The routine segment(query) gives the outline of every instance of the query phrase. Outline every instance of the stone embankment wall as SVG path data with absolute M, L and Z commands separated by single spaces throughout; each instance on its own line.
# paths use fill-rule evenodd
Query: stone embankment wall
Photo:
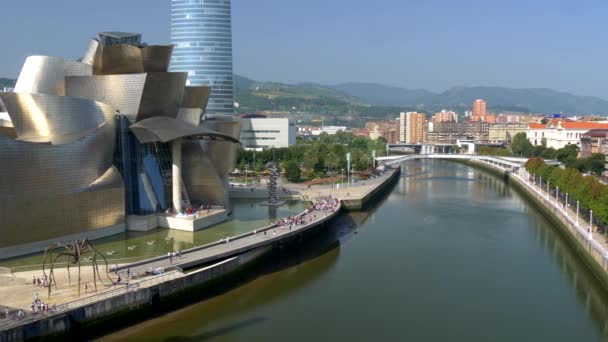
M 382 181 L 378 186 L 372 187 L 369 191 L 358 198 L 345 198 L 341 199 L 344 208 L 348 210 L 361 210 L 367 205 L 371 203 L 373 198 L 374 198 L 379 194 L 386 190 L 387 187 L 395 182 L 399 177 L 401 171 L 401 167 L 399 166 L 393 169 L 386 171 L 392 173 Z

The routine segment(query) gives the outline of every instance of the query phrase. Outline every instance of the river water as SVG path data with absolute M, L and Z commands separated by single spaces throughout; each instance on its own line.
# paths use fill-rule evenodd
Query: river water
M 413 161 L 405 163 L 399 183 L 374 207 L 365 212 L 345 215 L 321 236 L 281 254 L 259 266 L 254 277 L 216 296 L 101 338 L 105 340 L 125 339 L 155 341 L 296 341 L 353 340 L 470 341 L 602 341 L 608 337 L 607 297 L 601 287 L 547 220 L 521 196 L 496 177 L 464 165 L 445 161 Z

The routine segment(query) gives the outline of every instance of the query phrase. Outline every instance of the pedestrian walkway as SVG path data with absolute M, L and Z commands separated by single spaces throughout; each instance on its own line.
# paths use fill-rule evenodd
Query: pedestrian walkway
M 554 196 L 546 191 L 546 187 L 536 184 L 535 180 L 528 172 L 523 169 L 521 169 L 519 173 L 515 175 L 540 197 L 545 199 L 545 202 L 549 204 L 561 213 L 565 217 L 566 217 L 571 225 L 577 229 L 578 233 L 587 238 L 590 242 L 598 251 L 600 253 L 608 259 L 608 240 L 605 235 L 595 230 L 593 226 L 590 222 L 583 222 L 580 216 L 580 213 L 577 214 L 576 209 L 566 205 L 559 197 Z
M 165 270 L 177 267 L 183 269 L 191 268 L 209 263 L 261 247 L 293 235 L 298 234 L 331 218 L 340 211 L 341 205 L 335 197 L 336 205 L 333 209 L 313 209 L 295 216 L 302 217 L 302 223 L 282 226 L 272 225 L 251 231 L 247 233 L 232 237 L 226 237 L 216 242 L 179 252 L 175 257 L 171 255 L 158 257 L 130 264 L 119 266 L 115 271 L 124 276 L 127 271 L 130 276 L 136 278 L 160 273 Z

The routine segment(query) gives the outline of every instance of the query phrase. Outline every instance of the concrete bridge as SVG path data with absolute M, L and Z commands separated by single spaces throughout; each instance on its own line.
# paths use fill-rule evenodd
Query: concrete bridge
M 387 165 L 396 165 L 409 160 L 430 159 L 457 160 L 473 160 L 497 166 L 511 172 L 517 172 L 521 169 L 523 169 L 528 158 L 508 157 L 502 157 L 467 154 L 411 154 L 413 155 L 399 156 L 395 156 L 379 157 L 375 159 L 380 163 Z M 559 162 L 552 160 L 547 160 L 546 163 L 552 165 L 559 165 Z

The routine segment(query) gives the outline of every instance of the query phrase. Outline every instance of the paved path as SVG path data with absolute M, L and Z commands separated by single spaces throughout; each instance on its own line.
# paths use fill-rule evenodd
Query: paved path
M 305 224 L 292 226 L 292 228 L 286 227 L 274 227 L 270 226 L 262 228 L 224 240 L 197 247 L 181 252 L 181 256 L 172 260 L 167 256 L 163 256 L 131 264 L 123 265 L 118 268 L 119 273 L 123 275 L 129 270 L 131 276 L 144 276 L 148 270 L 163 269 L 170 269 L 176 266 L 183 269 L 205 264 L 238 254 L 264 246 L 292 235 L 294 235 L 313 227 L 331 218 L 339 212 L 340 206 L 334 211 L 328 211 L 316 210 L 311 213 L 304 216 L 304 220 Z
M 365 198 L 370 193 L 392 176 L 394 172 L 396 172 L 397 168 L 393 168 L 385 171 L 379 176 L 365 180 L 359 180 L 349 186 L 346 184 L 341 185 L 340 188 L 336 188 L 332 185 L 314 185 L 309 189 L 298 184 L 285 184 L 286 189 L 298 191 L 303 199 L 310 198 L 315 198 L 331 196 L 338 198 L 342 201 L 357 200 Z

